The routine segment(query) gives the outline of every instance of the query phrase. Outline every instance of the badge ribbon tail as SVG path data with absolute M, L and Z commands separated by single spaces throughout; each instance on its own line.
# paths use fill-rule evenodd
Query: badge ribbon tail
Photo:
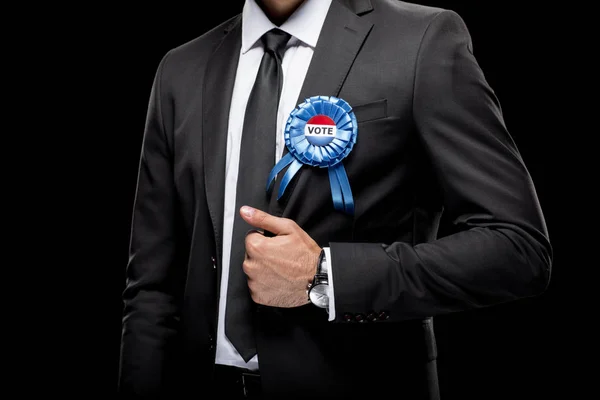
M 339 211 L 345 212 L 350 215 L 354 215 L 354 202 L 349 181 L 344 167 L 342 163 L 339 163 L 332 167 L 328 167 L 328 170 L 332 195 L 332 199 L 334 204 L 334 208 Z
M 280 172 L 287 166 L 293 162 L 300 164 L 294 157 L 291 153 L 287 153 L 284 157 L 282 157 L 278 163 L 274 167 L 271 171 L 269 175 L 267 180 L 266 189 L 269 195 L 271 194 L 272 188 L 271 186 L 277 174 Z M 279 199 L 285 190 L 287 183 L 291 180 L 292 176 L 285 183 L 282 181 L 277 199 Z M 296 172 L 300 168 L 296 167 Z
M 334 208 L 339 211 L 344 212 L 350 215 L 354 214 L 354 203 L 350 185 L 345 169 L 341 162 L 332 167 L 328 167 L 329 178 Z M 303 165 L 290 152 L 279 161 L 271 171 L 267 180 L 266 190 L 270 194 L 272 190 L 272 184 L 277 174 L 283 170 L 286 166 L 290 165 L 283 178 L 279 187 L 277 199 L 279 200 L 283 195 L 289 183 L 300 169 Z

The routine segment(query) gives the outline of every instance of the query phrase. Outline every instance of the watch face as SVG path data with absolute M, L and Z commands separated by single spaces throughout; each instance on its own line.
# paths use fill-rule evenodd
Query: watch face
M 311 302 L 315 305 L 321 308 L 327 308 L 329 304 L 328 291 L 328 285 L 324 284 L 317 284 L 316 286 L 312 287 L 309 293 L 309 297 Z

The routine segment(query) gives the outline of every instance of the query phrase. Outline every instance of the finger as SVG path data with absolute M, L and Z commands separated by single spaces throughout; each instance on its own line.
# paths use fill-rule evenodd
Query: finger
M 257 209 L 246 206 L 244 206 L 239 210 L 242 217 L 246 222 L 255 227 L 267 231 L 271 232 L 276 235 L 281 235 L 290 234 L 294 231 L 295 224 L 291 219 L 276 217 Z
M 242 264 L 242 269 L 245 275 L 250 279 L 252 272 L 252 267 L 251 263 L 253 263 L 248 259 L 246 259 Z
M 252 230 L 246 235 L 245 240 L 246 257 L 251 258 L 260 252 L 261 247 L 262 248 L 265 237 L 261 234 L 254 230 Z

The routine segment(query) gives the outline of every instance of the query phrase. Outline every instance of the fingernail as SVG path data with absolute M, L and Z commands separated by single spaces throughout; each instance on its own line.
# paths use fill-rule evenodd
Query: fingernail
M 244 215 L 248 217 L 252 217 L 254 213 L 255 210 L 252 208 L 247 206 L 243 206 L 241 210 Z

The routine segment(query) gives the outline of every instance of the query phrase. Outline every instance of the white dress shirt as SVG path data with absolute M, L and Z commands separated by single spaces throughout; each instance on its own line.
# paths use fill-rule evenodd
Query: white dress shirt
M 252 87 L 255 81 L 263 53 L 263 49 L 259 40 L 264 33 L 276 27 L 267 17 L 254 0 L 246 0 L 242 14 L 242 41 L 229 116 L 226 160 L 223 241 L 223 257 L 215 363 L 241 367 L 254 370 L 258 369 L 258 356 L 246 363 L 225 335 L 224 327 L 233 223 L 235 214 L 240 211 L 236 209 L 236 190 L 243 122 L 246 107 Z M 324 21 L 332 0 L 307 0 L 278 28 L 291 35 L 282 61 L 283 77 L 283 84 L 278 111 L 277 131 L 275 164 L 281 156 L 285 145 L 283 133 L 283 127 L 290 113 L 297 105 L 298 98 Z M 331 260 L 329 248 L 325 248 L 328 267 L 330 295 L 329 316 L 331 322 L 335 317 Z

